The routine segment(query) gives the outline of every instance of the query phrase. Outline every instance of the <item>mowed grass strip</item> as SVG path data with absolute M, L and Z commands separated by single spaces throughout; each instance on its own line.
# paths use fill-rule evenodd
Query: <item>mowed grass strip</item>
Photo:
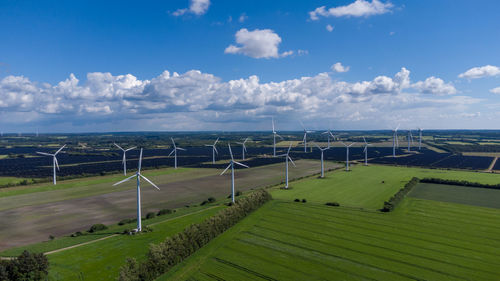
M 152 226 L 153 231 L 136 235 L 119 235 L 93 243 L 48 255 L 50 264 L 49 275 L 49 280 L 80 280 L 81 277 L 85 280 L 115 280 L 118 276 L 120 267 L 124 265 L 127 257 L 133 257 L 139 260 L 145 259 L 145 255 L 149 249 L 150 243 L 159 243 L 165 240 L 165 238 L 181 231 L 191 224 L 200 222 L 213 215 L 225 206 L 217 206 L 213 208 L 208 208 L 200 212 L 196 212 L 166 221 L 157 223 Z
M 407 198 L 399 211 L 387 214 L 344 207 L 330 207 L 317 204 L 285 202 L 277 200 L 272 201 L 214 240 L 191 257 L 157 280 L 185 280 L 202 278 L 232 280 L 236 275 L 238 280 L 440 280 L 495 280 L 500 273 L 500 243 L 495 240 L 483 240 L 470 234 L 500 236 L 500 231 L 485 221 L 479 233 L 475 233 L 474 227 L 464 227 L 464 221 L 474 221 L 475 215 L 486 212 L 489 217 L 500 219 L 500 211 L 468 206 L 465 214 L 452 212 L 460 209 L 462 205 L 450 203 L 440 203 L 438 208 L 428 208 L 426 217 L 410 216 L 413 207 L 432 206 L 436 202 Z M 441 211 L 445 211 L 450 219 L 444 227 L 435 222 L 435 218 L 439 218 Z M 221 260 L 232 263 L 215 266 Z M 264 278 L 252 274 L 253 271 L 263 274 Z

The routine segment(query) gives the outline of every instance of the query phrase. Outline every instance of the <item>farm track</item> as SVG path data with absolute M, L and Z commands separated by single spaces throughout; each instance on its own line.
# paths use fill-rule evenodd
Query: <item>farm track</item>
M 498 156 L 496 156 L 492 161 L 489 167 L 486 171 L 487 172 L 492 172 L 493 168 L 494 168 L 496 163 L 498 159 Z

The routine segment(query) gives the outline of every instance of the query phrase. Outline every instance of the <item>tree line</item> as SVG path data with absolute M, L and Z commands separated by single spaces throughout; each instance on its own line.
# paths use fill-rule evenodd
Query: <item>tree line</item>
M 380 211 L 385 212 L 389 212 L 393 210 L 404 198 L 419 181 L 419 179 L 415 177 L 413 177 L 409 182 L 405 184 L 405 186 L 401 189 L 387 201 L 384 202 L 384 206 L 383 207 Z

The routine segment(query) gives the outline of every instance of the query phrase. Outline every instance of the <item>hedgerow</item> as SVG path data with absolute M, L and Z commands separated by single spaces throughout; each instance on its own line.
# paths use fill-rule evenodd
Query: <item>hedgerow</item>
M 393 210 L 400 202 L 411 190 L 419 181 L 419 179 L 415 177 L 413 177 L 409 182 L 405 184 L 405 186 L 401 189 L 387 201 L 385 202 L 383 208 L 379 211 L 385 212 L 389 212 Z
M 454 185 L 471 187 L 484 188 L 496 189 L 500 189 L 500 183 L 498 184 L 484 184 L 476 182 L 471 182 L 464 180 L 453 180 L 449 179 L 431 178 L 424 178 L 420 180 L 420 182 L 427 183 L 443 184 Z

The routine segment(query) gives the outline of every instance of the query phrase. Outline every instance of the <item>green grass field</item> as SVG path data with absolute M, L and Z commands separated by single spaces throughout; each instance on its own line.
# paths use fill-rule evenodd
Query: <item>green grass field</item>
M 0 177 L 0 186 L 4 186 L 10 184 L 17 184 L 25 180 L 24 178 L 10 177 Z M 31 179 L 25 179 L 27 180 L 31 182 Z
M 493 183 L 499 181 L 498 176 L 478 173 L 372 166 L 368 167 L 355 167 L 353 172 L 330 172 L 327 179 L 306 179 L 293 183 L 291 191 L 276 189 L 272 192 L 274 199 L 157 280 L 389 280 L 496 280 L 500 273 L 500 225 L 500 209 L 487 208 L 407 197 L 394 212 L 384 213 L 376 211 L 382 204 L 385 195 L 400 188 L 413 176 L 450 178 Z M 342 207 L 324 206 L 324 202 L 338 201 Z M 292 202 L 294 198 L 307 198 L 307 203 Z

